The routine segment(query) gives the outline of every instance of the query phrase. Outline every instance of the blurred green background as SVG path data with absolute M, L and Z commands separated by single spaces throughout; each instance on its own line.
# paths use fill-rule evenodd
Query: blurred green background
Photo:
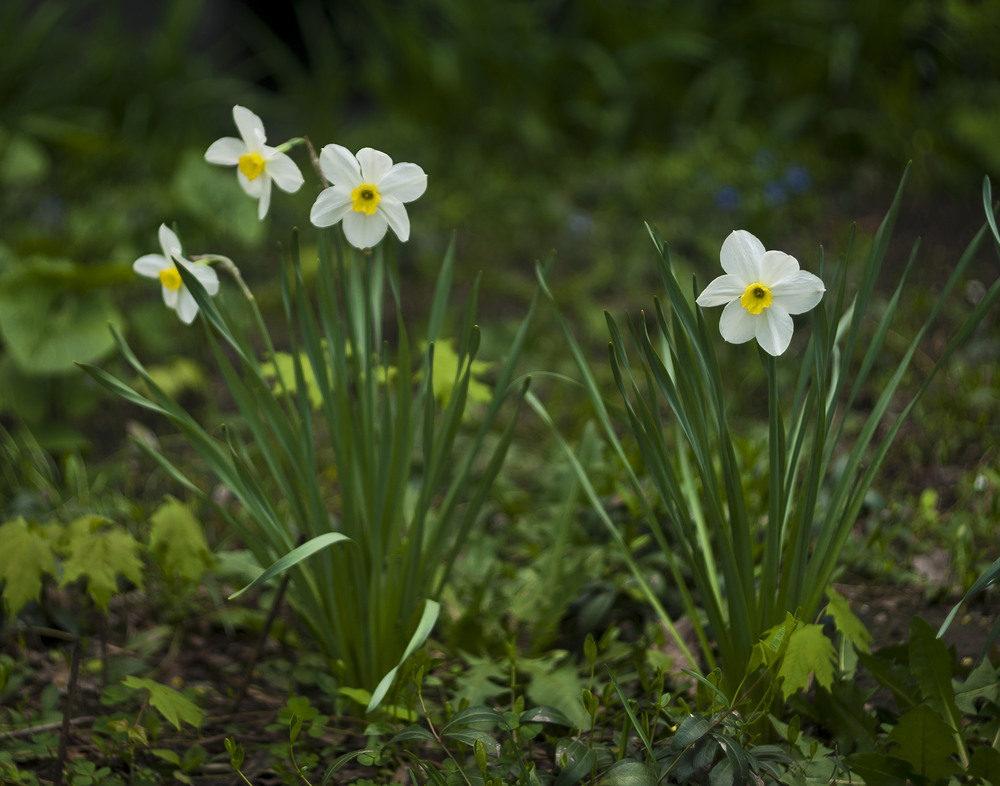
M 486 315 L 518 315 L 533 286 L 533 260 L 557 251 L 555 281 L 586 327 L 602 330 L 601 308 L 646 305 L 654 286 L 644 220 L 671 242 L 678 261 L 713 276 L 721 241 L 733 228 L 745 228 L 810 265 L 820 244 L 836 246 L 853 220 L 870 230 L 883 211 L 907 161 L 913 161 L 912 206 L 903 224 L 930 237 L 929 256 L 959 247 L 982 221 L 977 191 L 984 173 L 1000 173 L 1000 3 L 970 0 L 677 0 L 511 0 L 473 3 L 463 0 L 255 3 L 185 0 L 146 3 L 4 0 L 0 16 L 0 420 L 28 426 L 50 448 L 115 448 L 123 426 L 101 416 L 97 394 L 72 361 L 114 362 L 107 321 L 118 323 L 147 357 L 160 357 L 179 386 L 206 384 L 196 368 L 173 359 L 199 356 L 196 328 L 182 329 L 149 283 L 134 279 L 130 263 L 141 254 L 157 252 L 156 230 L 161 221 L 175 225 L 188 253 L 215 252 L 233 256 L 265 305 L 276 282 L 271 272 L 294 224 L 311 243 L 306 217 L 319 186 L 311 172 L 298 195 L 277 194 L 263 224 L 229 170 L 208 165 L 201 156 L 213 139 L 235 134 L 230 109 L 239 102 L 262 116 L 272 145 L 304 133 L 317 145 L 371 146 L 422 165 L 429 175 L 428 193 L 410 208 L 413 236 L 401 252 L 415 293 L 428 284 L 453 230 L 464 282 L 483 270 Z M 296 161 L 308 171 L 305 148 L 295 149 Z

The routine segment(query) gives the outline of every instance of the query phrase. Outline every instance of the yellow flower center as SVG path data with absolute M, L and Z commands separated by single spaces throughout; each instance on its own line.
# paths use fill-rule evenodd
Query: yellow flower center
M 758 315 L 772 304 L 773 296 L 771 291 L 768 286 L 760 282 L 754 282 L 747 286 L 743 294 L 740 299 L 742 305 L 751 315 Z
M 353 204 L 353 210 L 356 212 L 362 212 L 368 215 L 374 215 L 381 198 L 375 185 L 366 183 L 362 183 L 353 190 L 351 195 Z
M 179 290 L 182 284 L 182 279 L 175 265 L 160 270 L 158 274 L 162 285 L 168 289 L 173 290 Z
M 243 154 L 240 158 L 238 164 L 239 169 L 248 179 L 252 181 L 262 174 L 265 168 L 265 162 L 262 156 L 257 152 Z

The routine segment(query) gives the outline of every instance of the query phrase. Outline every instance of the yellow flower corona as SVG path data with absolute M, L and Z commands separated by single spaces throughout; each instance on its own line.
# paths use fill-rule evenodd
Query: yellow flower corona
M 158 273 L 159 278 L 163 286 L 168 289 L 174 291 L 179 290 L 182 284 L 182 280 L 176 266 L 172 266 L 161 269 Z
M 378 189 L 375 185 L 367 183 L 360 183 L 351 193 L 353 211 L 365 213 L 370 216 L 376 214 L 376 209 L 381 199 Z
M 760 282 L 754 282 L 747 286 L 743 294 L 740 299 L 742 305 L 751 315 L 758 315 L 772 304 L 773 300 L 773 296 L 769 287 Z
M 238 161 L 238 168 L 251 182 L 263 173 L 265 168 L 265 159 L 257 152 L 242 154 Z

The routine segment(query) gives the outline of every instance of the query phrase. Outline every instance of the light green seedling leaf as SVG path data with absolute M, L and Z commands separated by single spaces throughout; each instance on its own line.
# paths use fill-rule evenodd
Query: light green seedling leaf
M 149 704 L 160 712 L 164 718 L 179 730 L 182 721 L 199 728 L 203 718 L 203 711 L 196 705 L 175 689 L 152 680 L 129 675 L 122 681 L 125 686 L 138 690 L 146 690 L 150 691 Z
M 251 583 L 229 596 L 230 600 L 239 596 L 250 589 L 267 581 L 322 549 L 341 542 L 355 543 L 351 539 L 341 533 L 324 533 L 308 541 L 277 560 L 266 570 Z
M 810 674 L 814 675 L 817 683 L 827 689 L 832 685 L 836 660 L 836 652 L 830 639 L 824 634 L 822 626 L 817 624 L 800 624 L 792 632 L 778 674 L 783 679 L 782 688 L 783 698 L 786 699 L 799 690 L 807 687 Z
M 169 579 L 179 579 L 184 582 L 195 584 L 213 563 L 212 555 L 205 537 L 202 525 L 187 506 L 175 498 L 168 496 L 167 501 L 156 510 L 150 519 L 149 549 L 156 563 Z
M 872 636 L 860 620 L 852 613 L 848 600 L 831 587 L 827 591 L 828 604 L 825 611 L 831 616 L 838 631 L 860 652 L 869 653 Z
M 55 575 L 54 557 L 51 543 L 41 528 L 19 517 L 0 525 L 0 581 L 3 585 L 3 597 L 10 615 L 16 615 L 28 601 L 39 599 L 44 574 Z
M 433 389 L 434 397 L 442 407 L 446 406 L 451 397 L 455 385 L 460 376 L 459 355 L 454 351 L 454 339 L 438 339 L 434 344 L 433 367 Z M 467 403 L 489 403 L 492 398 L 492 392 L 489 386 L 477 379 L 495 364 L 489 362 L 473 360 L 470 367 L 471 373 L 467 396 Z M 422 346 L 422 351 L 426 352 L 426 342 Z M 461 373 L 466 371 L 467 366 L 462 366 Z
M 118 578 L 122 577 L 141 588 L 143 581 L 143 563 L 141 557 L 142 546 L 123 527 L 98 516 L 88 515 L 77 519 L 69 525 L 64 542 L 67 557 L 63 565 L 63 575 L 59 586 L 66 586 L 81 578 L 86 578 L 88 593 L 99 608 L 106 611 L 111 597 L 118 589 Z
M 919 705 L 903 715 L 889 733 L 887 739 L 891 742 L 897 743 L 899 747 L 892 750 L 892 754 L 910 763 L 916 773 L 932 782 L 947 778 L 959 769 L 951 757 L 958 752 L 952 728 L 934 709 L 926 705 Z
M 273 361 L 261 362 L 261 370 L 266 378 L 274 380 L 282 379 L 289 394 L 295 394 L 297 389 L 294 358 L 289 352 L 275 352 Z M 313 409 L 319 409 L 322 405 L 322 394 L 313 369 L 306 352 L 303 351 L 299 353 L 307 396 Z
M 199 391 L 204 390 L 207 384 L 207 377 L 202 367 L 190 358 L 180 357 L 172 360 L 169 364 L 150 366 L 147 370 L 154 383 L 170 396 L 175 398 L 185 391 Z

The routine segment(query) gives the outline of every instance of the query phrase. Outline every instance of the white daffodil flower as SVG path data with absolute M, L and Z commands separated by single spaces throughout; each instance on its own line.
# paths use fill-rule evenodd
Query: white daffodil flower
M 205 153 L 205 159 L 211 163 L 237 166 L 237 177 L 246 194 L 259 200 L 258 217 L 263 220 L 269 209 L 272 182 L 284 191 L 294 194 L 301 186 L 304 180 L 301 172 L 289 156 L 277 148 L 265 145 L 266 137 L 262 121 L 256 114 L 239 105 L 233 107 L 233 116 L 241 138 L 225 137 L 214 142 Z
M 157 279 L 161 282 L 164 304 L 175 311 L 183 323 L 191 325 L 197 313 L 198 306 L 193 296 L 184 284 L 178 271 L 177 265 L 182 265 L 195 276 L 210 295 L 214 296 L 219 291 L 219 280 L 216 271 L 207 265 L 193 263 L 183 258 L 179 239 L 173 231 L 164 224 L 159 227 L 159 239 L 163 254 L 148 254 L 141 257 L 132 264 L 135 272 L 145 277 Z
M 311 209 L 310 220 L 316 227 L 327 227 L 342 221 L 346 239 L 354 246 L 360 249 L 371 248 L 383 238 L 389 226 L 403 242 L 409 238 L 409 220 L 404 204 L 420 197 L 426 189 L 427 177 L 420 166 L 410 163 L 393 164 L 392 159 L 384 153 L 370 148 L 363 148 L 355 155 L 340 145 L 330 144 L 323 147 L 319 158 L 321 170 L 331 185 L 320 193 Z
M 788 348 L 793 332 L 792 314 L 806 313 L 819 303 L 826 289 L 820 278 L 801 269 L 796 259 L 781 251 L 766 251 L 760 240 L 747 231 L 738 230 L 731 233 L 724 242 L 720 254 L 721 264 L 726 273 L 712 281 L 697 298 L 698 305 L 705 307 L 727 304 L 720 319 L 720 332 L 725 340 L 731 343 L 744 343 L 755 337 L 761 347 L 772 356 L 779 356 Z

